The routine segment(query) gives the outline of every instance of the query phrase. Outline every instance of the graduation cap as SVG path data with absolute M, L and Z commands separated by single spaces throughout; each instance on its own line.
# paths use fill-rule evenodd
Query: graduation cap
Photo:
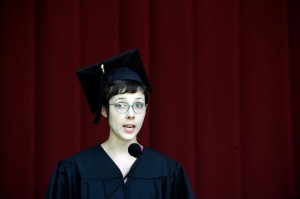
M 100 118 L 101 114 L 101 110 L 103 103 L 103 98 L 104 88 L 107 83 L 112 82 L 116 80 L 134 80 L 146 86 L 149 92 L 151 91 L 151 87 L 146 75 L 143 64 L 141 58 L 137 49 L 133 49 L 128 51 L 103 61 L 80 69 L 76 71 L 78 77 L 91 111 L 94 114 L 96 114 L 94 122 L 95 124 L 99 123 Z

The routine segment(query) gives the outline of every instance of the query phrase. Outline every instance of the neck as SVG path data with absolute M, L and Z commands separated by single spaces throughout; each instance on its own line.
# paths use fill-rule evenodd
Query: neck
M 129 155 L 128 153 L 128 149 L 129 145 L 133 143 L 137 143 L 137 139 L 128 141 L 120 140 L 116 140 L 108 138 L 110 139 L 107 140 L 103 143 L 101 145 L 105 150 L 109 151 L 114 154 L 124 154 Z

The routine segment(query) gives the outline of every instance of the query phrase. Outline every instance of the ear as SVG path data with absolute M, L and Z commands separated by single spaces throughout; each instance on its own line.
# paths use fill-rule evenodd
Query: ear
M 101 112 L 102 116 L 105 116 L 103 117 L 107 118 L 107 111 L 105 106 L 102 106 Z

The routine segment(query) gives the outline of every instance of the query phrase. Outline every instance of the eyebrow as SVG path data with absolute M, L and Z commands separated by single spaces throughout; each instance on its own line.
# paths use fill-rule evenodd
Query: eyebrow
M 117 100 L 123 100 L 127 98 L 121 97 L 116 99 L 115 98 L 115 102 Z M 134 99 L 136 100 L 143 100 L 145 99 L 141 97 L 137 97 L 137 98 Z
M 121 98 L 117 98 L 116 100 L 122 100 L 126 98 L 119 97 Z
M 144 100 L 144 98 L 140 97 L 139 97 L 135 99 L 140 99 Z

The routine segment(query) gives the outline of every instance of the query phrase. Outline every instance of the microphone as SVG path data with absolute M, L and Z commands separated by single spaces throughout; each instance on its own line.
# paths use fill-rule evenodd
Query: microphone
M 139 157 L 141 157 L 143 153 L 142 150 L 143 152 L 143 146 L 138 145 L 140 144 L 134 143 L 132 144 L 128 147 L 128 153 L 132 156 L 138 159 L 134 162 L 134 163 L 132 167 L 127 174 L 123 177 L 121 181 L 113 191 L 108 196 L 106 199 L 110 199 L 114 192 L 121 186 L 124 181 L 131 173 L 136 167 L 139 163 L 141 161 L 137 161 L 139 160 Z
M 136 158 L 139 158 L 142 154 L 143 147 L 142 147 L 138 144 L 136 143 L 131 144 L 128 148 L 128 151 L 130 155 Z

